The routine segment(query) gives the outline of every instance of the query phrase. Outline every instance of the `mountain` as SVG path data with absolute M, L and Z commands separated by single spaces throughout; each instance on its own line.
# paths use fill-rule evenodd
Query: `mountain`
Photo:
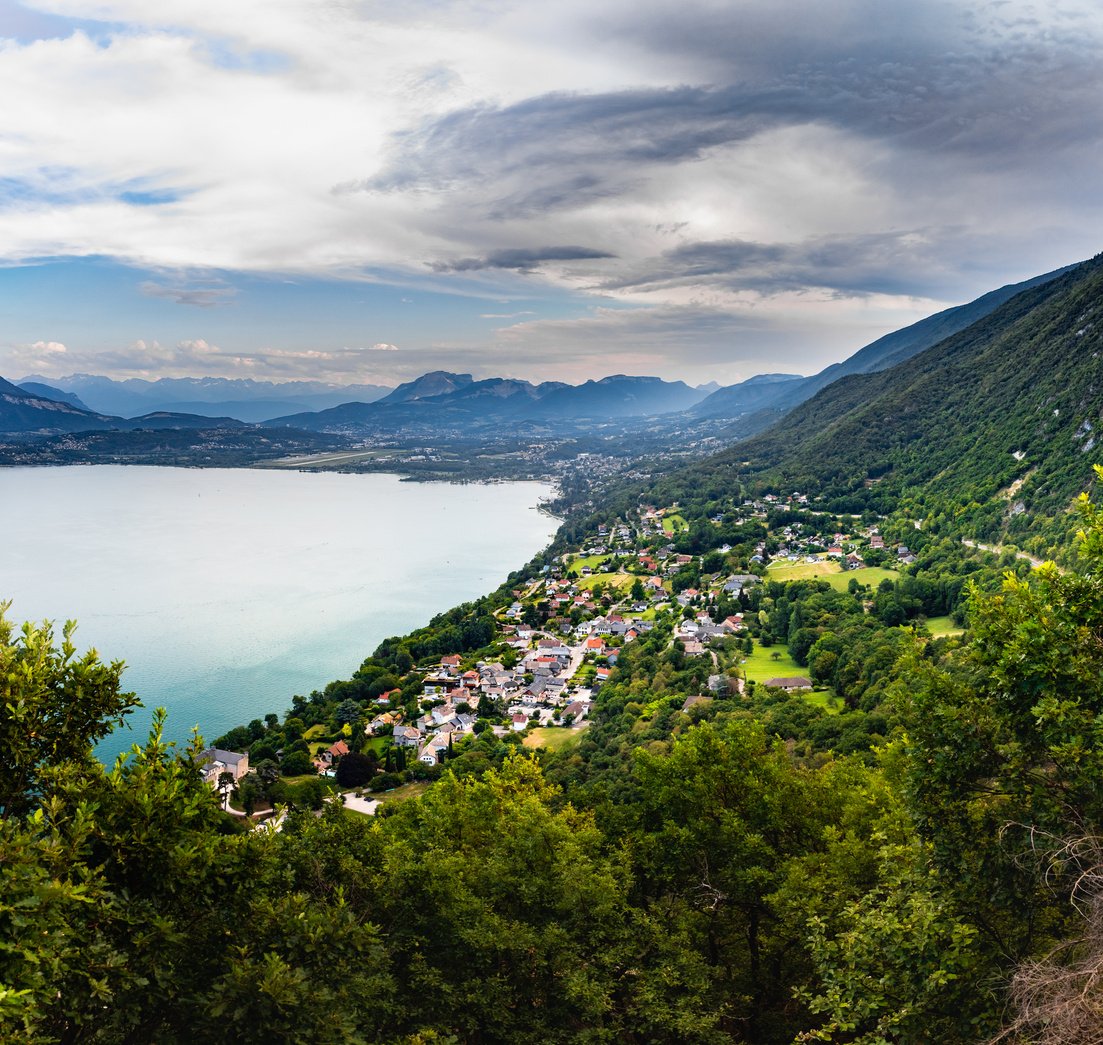
M 719 390 L 700 403 L 693 412 L 699 416 L 736 418 L 747 414 L 737 431 L 737 435 L 748 436 L 765 429 L 778 418 L 833 382 L 848 375 L 875 372 L 892 367 L 972 325 L 1024 291 L 1047 283 L 1077 267 L 1069 266 L 1021 282 L 998 288 L 971 302 L 945 310 L 900 330 L 888 334 L 865 346 L 843 361 L 829 366 L 817 374 L 800 380 L 777 385 L 773 396 L 765 395 L 751 405 L 745 405 L 744 393 L 738 392 L 755 379 Z
M 578 386 L 561 387 L 543 396 L 527 417 L 546 417 L 603 419 L 662 414 L 685 410 L 704 398 L 704 393 L 680 381 L 668 382 L 656 377 L 632 377 L 624 375 L 613 375 L 596 381 L 592 380 Z
M 24 381 L 18 386 L 23 390 L 35 395 L 58 402 L 65 403 L 78 409 L 91 412 L 85 403 L 75 394 L 61 390 L 47 384 L 33 381 Z
M 716 389 L 704 399 L 689 409 L 691 414 L 702 417 L 736 417 L 775 401 L 794 382 L 801 383 L 807 380 L 803 375 L 777 374 L 765 374 L 755 376 L 737 384 Z
M 887 502 L 913 497 L 917 504 L 955 505 L 983 528 L 1027 529 L 1032 513 L 1055 518 L 1067 509 L 1070 499 L 1092 481 L 1092 464 L 1101 458 L 1103 414 L 1103 254 L 1018 294 L 969 327 L 888 369 L 842 377 L 802 404 L 766 432 L 737 444 L 678 480 L 688 490 L 706 475 L 752 475 L 782 490 L 816 488 L 839 500 L 858 495 L 854 510 L 880 495 Z
M 474 383 L 471 374 L 456 374 L 443 371 L 433 371 L 414 380 L 402 384 L 378 401 L 382 405 L 392 405 L 448 395 Z
M 38 395 L 0 378 L 0 432 L 22 434 L 40 432 L 72 432 L 97 430 L 111 428 L 115 419 L 78 408 L 68 403 Z
M 113 427 L 120 431 L 179 429 L 195 429 L 199 430 L 216 429 L 242 429 L 250 427 L 247 423 L 228 416 L 216 417 L 166 411 L 156 411 L 135 418 L 127 419 L 116 419 Z
M 116 380 L 99 375 L 76 374 L 60 378 L 27 377 L 23 383 L 40 383 L 79 396 L 93 411 L 128 417 L 162 411 L 197 414 L 212 417 L 227 415 L 239 420 L 255 422 L 280 413 L 322 410 L 350 401 L 371 402 L 391 392 L 390 388 L 369 384 L 339 385 L 317 381 L 277 382 L 206 377 Z
M 546 424 L 639 417 L 682 411 L 705 396 L 681 382 L 666 382 L 658 378 L 617 375 L 575 386 L 557 382 L 532 383 L 514 379 L 496 378 L 474 381 L 470 375 L 436 371 L 400 386 L 375 404 L 349 403 L 325 411 L 287 415 L 271 419 L 268 424 L 301 428 L 308 431 L 397 430 L 411 425 L 462 426 L 513 425 L 534 420 Z

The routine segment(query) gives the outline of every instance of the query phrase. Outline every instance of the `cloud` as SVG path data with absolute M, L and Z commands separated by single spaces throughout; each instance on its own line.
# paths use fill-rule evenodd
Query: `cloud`
M 395 352 L 399 351 L 398 346 L 389 343 L 381 342 L 372 345 L 370 350 L 380 352 Z
M 231 303 L 237 294 L 236 288 L 218 283 L 200 283 L 192 285 L 178 283 L 172 284 L 164 284 L 151 281 L 145 281 L 139 284 L 140 291 L 147 296 L 167 299 L 179 304 L 203 308 L 211 308 Z
M 144 359 L 90 338 L 103 365 L 299 372 L 312 365 L 346 374 L 385 349 L 333 348 L 359 335 L 330 332 L 325 315 L 291 316 L 286 340 L 274 346 L 218 317 L 247 318 L 250 300 L 216 272 L 332 281 L 354 295 L 361 280 L 518 304 L 515 314 L 456 310 L 453 350 L 488 366 L 557 329 L 592 370 L 602 367 L 600 332 L 629 341 L 634 311 L 648 367 L 696 366 L 708 353 L 723 367 L 723 339 L 761 338 L 772 352 L 824 358 L 870 325 L 913 314 L 921 297 L 931 310 L 1097 251 L 1103 199 L 1096 175 L 1103 163 L 1103 20 L 1095 0 L 1048 4 L 946 0 L 791 0 L 586 2 L 473 4 L 460 0 L 414 0 L 404 5 L 317 4 L 303 0 L 195 4 L 192 0 L 30 0 L 43 16 L 20 18 L 18 37 L 0 46 L 0 95 L 21 101 L 0 109 L 4 178 L 0 185 L 0 266 L 60 257 L 108 257 L 142 268 L 144 295 L 205 310 L 213 350 L 172 347 Z M 377 329 L 404 346 L 394 370 L 445 350 L 439 338 L 402 320 Z M 57 330 L 44 307 L 12 335 L 29 352 L 37 329 Z M 484 320 L 529 318 L 535 322 L 486 345 Z M 141 326 L 176 347 L 188 329 Z
M 639 264 L 634 269 L 601 284 L 601 289 L 655 291 L 677 287 L 718 287 L 735 291 L 753 291 L 768 295 L 803 290 L 827 291 L 842 296 L 878 294 L 934 298 L 953 293 L 953 277 L 933 244 L 943 247 L 953 240 L 953 230 L 914 230 L 850 236 L 823 236 L 792 243 L 762 243 L 735 239 L 687 243 Z
M 529 273 L 546 262 L 608 259 L 615 256 L 607 252 L 579 246 L 560 246 L 525 249 L 518 248 L 493 251 L 481 258 L 468 258 L 450 262 L 437 262 L 432 264 L 432 270 L 442 272 L 459 272 L 489 269 L 509 269 Z

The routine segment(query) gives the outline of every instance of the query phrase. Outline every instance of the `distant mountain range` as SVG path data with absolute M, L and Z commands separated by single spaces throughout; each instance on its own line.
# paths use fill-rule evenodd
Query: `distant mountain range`
M 372 384 L 339 385 L 317 381 L 296 381 L 280 383 L 248 379 L 196 378 L 129 379 L 120 381 L 98 375 L 74 374 L 59 379 L 33 375 L 19 382 L 20 386 L 41 396 L 58 399 L 61 392 L 75 397 L 64 401 L 92 412 L 125 417 L 160 412 L 196 414 L 213 418 L 225 416 L 248 422 L 259 422 L 280 414 L 322 410 L 350 401 L 371 402 L 389 394 L 391 388 Z
M 664 415 L 682 411 L 705 398 L 706 392 L 679 382 L 667 382 L 655 377 L 612 376 L 575 386 L 551 381 L 535 385 L 526 381 L 498 378 L 476 381 L 470 375 L 436 371 L 402 385 L 375 403 L 347 403 L 329 410 L 278 417 L 267 422 L 270 426 L 289 426 L 308 431 L 361 432 L 398 429 L 421 424 L 440 426 L 460 424 L 478 426 L 536 421 L 551 424 L 558 422 L 599 422 Z
M 0 432 L 20 433 L 150 429 L 229 429 L 247 424 L 322 434 L 339 438 L 401 433 L 465 437 L 469 432 L 507 435 L 608 430 L 611 425 L 676 434 L 707 431 L 732 440 L 764 431 L 824 390 L 844 388 L 847 394 L 866 395 L 874 386 L 848 384 L 853 377 L 889 372 L 976 325 L 1032 291 L 1045 288 L 1085 267 L 1066 268 L 995 290 L 967 304 L 952 308 L 874 341 L 846 359 L 810 377 L 780 373 L 763 374 L 727 387 L 689 385 L 647 376 L 614 375 L 574 385 L 551 381 L 538 384 L 511 378 L 474 379 L 471 374 L 434 371 L 392 389 L 374 385 L 337 385 L 307 381 L 283 383 L 223 378 L 174 378 L 117 381 L 101 376 L 78 374 L 54 380 L 32 375 L 17 386 L 5 381 L 0 386 Z
M 129 431 L 159 429 L 239 429 L 249 427 L 242 421 L 226 416 L 214 418 L 166 411 L 153 411 L 130 419 L 98 413 L 72 404 L 69 397 L 60 398 L 56 389 L 50 388 L 51 396 L 43 395 L 0 378 L 0 432 L 26 435 L 36 433 L 48 434 L 106 431 Z

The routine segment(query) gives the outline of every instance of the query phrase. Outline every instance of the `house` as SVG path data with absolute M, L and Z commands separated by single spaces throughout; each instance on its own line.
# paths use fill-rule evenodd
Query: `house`
M 707 696 L 699 695 L 687 697 L 682 706 L 681 710 L 686 711 L 695 706 L 711 702 L 712 698 Z
M 320 759 L 328 765 L 331 765 L 342 757 L 348 754 L 350 750 L 344 740 L 338 740 L 320 755 Z
M 436 765 L 443 761 L 446 755 L 449 743 L 449 734 L 438 734 L 429 740 L 419 754 L 418 759 L 424 764 L 431 766 Z
M 459 669 L 462 659 L 459 655 L 449 655 L 441 658 L 441 668 L 447 671 L 455 671 Z
M 809 690 L 813 687 L 811 681 L 806 677 L 779 677 L 768 680 L 763 684 L 767 687 L 778 688 L 789 691 L 805 690 Z
M 198 761 L 205 782 L 217 788 L 221 774 L 226 771 L 231 774 L 235 782 L 248 773 L 249 769 L 249 753 L 240 753 L 214 748 L 208 748 L 200 754 Z
M 444 704 L 432 709 L 430 714 L 431 720 L 434 725 L 442 725 L 451 721 L 456 717 L 455 707 L 451 704 Z
M 586 715 L 586 706 L 580 702 L 576 701 L 569 704 L 563 709 L 562 716 L 564 718 L 570 716 L 574 722 L 580 721 Z
M 590 637 L 583 643 L 583 649 L 588 652 L 594 652 L 599 653 L 604 652 L 605 646 L 604 641 L 599 637 Z
M 417 747 L 421 744 L 422 738 L 422 734 L 420 730 L 411 726 L 404 727 L 396 724 L 393 731 L 393 743 L 398 746 L 407 747 Z
M 512 716 L 511 720 L 513 731 L 520 732 L 526 729 L 529 723 L 528 716 L 520 712 L 516 712 Z

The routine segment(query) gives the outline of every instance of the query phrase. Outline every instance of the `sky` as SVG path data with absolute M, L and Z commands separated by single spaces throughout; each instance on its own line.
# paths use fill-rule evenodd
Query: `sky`
M 1096 0 L 678 0 L 524 0 L 156 0 L 0 0 L 0 375 L 217 376 L 394 384 L 437 368 L 494 376 L 580 381 L 618 372 L 726 384 L 763 372 L 813 373 L 885 333 L 990 290 L 1095 255 L 1103 246 L 1103 6 Z

